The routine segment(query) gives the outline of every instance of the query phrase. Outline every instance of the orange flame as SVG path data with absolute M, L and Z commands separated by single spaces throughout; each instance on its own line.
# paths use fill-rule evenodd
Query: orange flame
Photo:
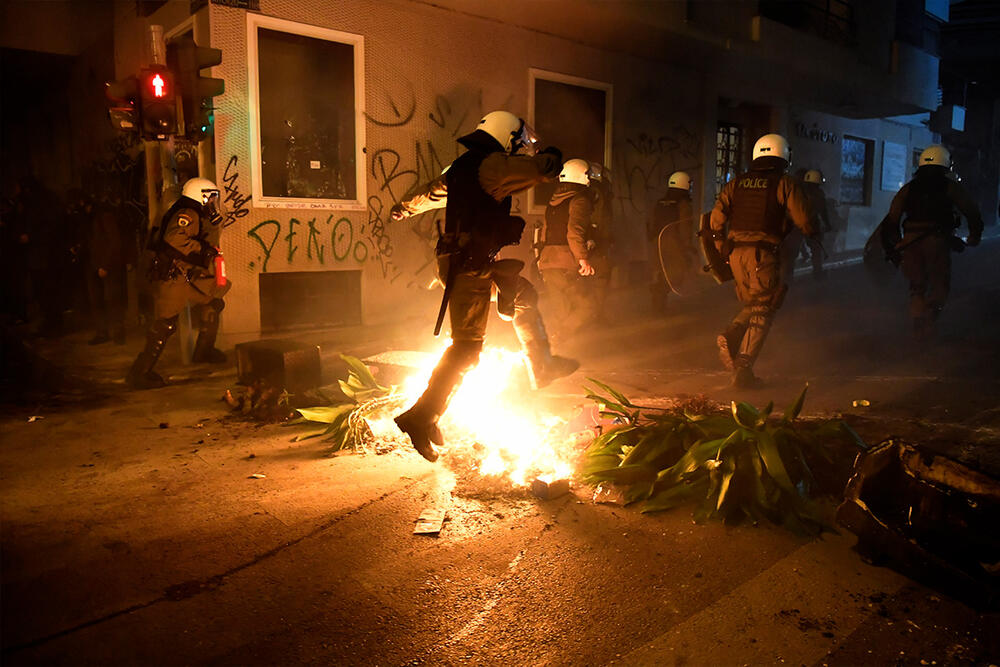
M 487 348 L 482 351 L 479 364 L 467 373 L 439 423 L 446 440 L 445 453 L 470 458 L 483 476 L 508 478 L 514 486 L 527 486 L 535 478 L 554 480 L 572 476 L 576 441 L 566 431 L 567 419 L 546 410 L 527 388 L 526 371 L 522 354 L 498 348 Z M 407 378 L 397 390 L 400 404 L 411 405 L 423 391 L 440 355 L 427 354 L 417 371 Z M 367 417 L 375 438 L 399 439 L 399 433 L 389 415 Z

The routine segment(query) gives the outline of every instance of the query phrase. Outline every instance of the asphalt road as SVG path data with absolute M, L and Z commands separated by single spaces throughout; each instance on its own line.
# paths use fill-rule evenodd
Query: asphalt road
M 166 389 L 131 395 L 104 381 L 98 398 L 60 399 L 5 408 L 0 426 L 2 640 L 3 664 L 358 664 L 697 665 L 756 664 L 988 664 L 998 662 L 998 621 L 890 570 L 867 565 L 850 549 L 854 539 L 847 533 L 807 541 L 770 526 L 694 525 L 685 509 L 654 515 L 592 501 L 592 490 L 581 486 L 559 500 L 541 501 L 524 492 L 494 492 L 404 450 L 381 456 L 328 456 L 321 441 L 290 442 L 289 429 L 228 419 L 218 397 L 234 376 L 197 374 Z M 555 404 L 578 404 L 585 376 L 600 378 L 636 397 L 655 399 L 703 394 L 715 400 L 791 401 L 808 380 L 807 414 L 843 415 L 873 441 L 897 432 L 965 452 L 967 444 L 1000 442 L 997 375 L 1000 329 L 1000 244 L 992 243 L 956 258 L 954 291 L 935 346 L 914 346 L 908 334 L 903 283 L 873 290 L 858 266 L 835 271 L 824 284 L 801 276 L 793 286 L 757 368 L 768 384 L 751 392 L 732 392 L 714 354 L 714 335 L 737 309 L 728 286 L 671 306 L 665 317 L 641 313 L 642 297 L 617 299 L 611 322 L 562 347 L 582 358 L 582 371 L 545 392 Z M 448 518 L 438 538 L 412 535 L 413 522 L 425 508 L 445 509 Z M 76 370 L 108 379 L 120 363 L 89 359 Z M 870 401 L 870 408 L 850 407 L 859 397 Z M 494 340 L 508 336 L 497 324 Z

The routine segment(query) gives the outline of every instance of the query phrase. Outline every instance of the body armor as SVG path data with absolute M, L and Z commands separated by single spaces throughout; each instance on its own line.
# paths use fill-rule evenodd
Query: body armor
M 479 168 L 489 153 L 476 150 L 469 150 L 454 161 L 445 176 L 448 184 L 445 230 L 438 243 L 437 250 L 439 255 L 461 252 L 466 258 L 468 267 L 484 267 L 502 247 L 511 243 L 511 219 L 510 212 L 512 201 L 510 195 L 499 202 L 483 189 L 479 181 Z M 521 237 L 519 230 L 515 242 Z
M 729 231 L 763 232 L 779 237 L 783 235 L 785 214 L 777 199 L 777 188 L 783 175 L 781 171 L 775 170 L 757 171 L 753 170 L 739 175 L 733 194 L 732 215 L 729 221 Z
M 931 223 L 938 226 L 944 231 L 949 231 L 957 226 L 953 213 L 952 202 L 948 195 L 948 180 L 942 169 L 941 172 L 918 173 L 917 177 L 910 183 L 904 206 L 904 229 L 911 223 Z

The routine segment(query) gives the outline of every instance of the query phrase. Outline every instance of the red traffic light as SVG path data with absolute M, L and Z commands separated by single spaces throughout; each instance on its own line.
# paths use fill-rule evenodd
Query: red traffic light
M 163 78 L 159 73 L 155 73 L 150 82 L 150 84 L 154 97 L 159 98 L 164 98 L 166 95 L 166 83 Z
M 177 132 L 177 104 L 174 75 L 168 68 L 161 65 L 153 65 L 140 71 L 140 114 L 143 138 L 160 139 Z

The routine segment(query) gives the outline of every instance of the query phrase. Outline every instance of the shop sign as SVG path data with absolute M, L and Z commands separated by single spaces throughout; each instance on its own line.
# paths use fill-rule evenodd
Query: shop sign
M 818 129 L 815 125 L 811 128 L 802 123 L 797 123 L 795 127 L 797 136 L 808 139 L 825 143 L 836 144 L 840 137 L 836 132 Z

